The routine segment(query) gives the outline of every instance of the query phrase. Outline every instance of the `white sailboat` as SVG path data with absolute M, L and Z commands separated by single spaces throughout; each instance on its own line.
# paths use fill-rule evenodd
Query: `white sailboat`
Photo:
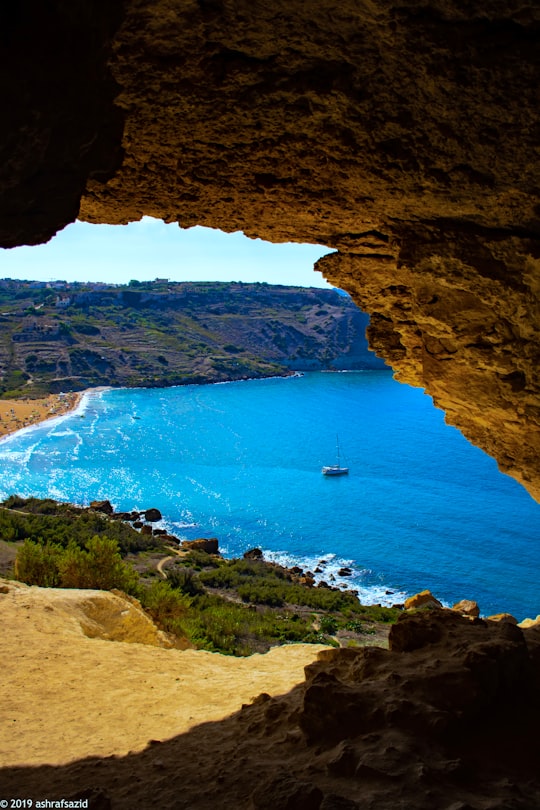
M 335 465 L 325 466 L 322 467 L 322 474 L 326 476 L 339 476 L 346 475 L 350 472 L 348 467 L 342 467 L 340 461 L 340 454 L 339 439 L 337 435 L 336 437 L 337 462 Z

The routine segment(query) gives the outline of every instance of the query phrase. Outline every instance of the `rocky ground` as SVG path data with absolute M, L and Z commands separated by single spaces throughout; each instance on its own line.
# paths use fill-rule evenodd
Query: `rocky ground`
M 239 808 L 249 810 L 397 810 L 531 810 L 540 804 L 540 783 L 537 766 L 537 730 L 540 717 L 540 627 L 523 630 L 511 624 L 466 618 L 452 611 L 435 609 L 404 614 L 390 632 L 390 649 L 322 649 L 301 645 L 279 648 L 266 655 L 239 659 L 199 652 L 165 649 L 139 643 L 133 605 L 118 606 L 119 596 L 90 592 L 43 590 L 5 581 L 0 590 L 3 636 L 2 718 L 4 727 L 0 795 L 55 799 L 86 795 L 94 808 Z M 119 617 L 131 617 L 131 642 L 104 640 Z M 87 631 L 90 614 L 94 637 Z
M 540 720 L 540 617 L 517 624 L 510 615 L 479 619 L 477 603 L 464 602 L 445 610 L 428 590 L 407 600 L 395 624 L 361 648 L 356 640 L 337 638 L 342 647 L 290 643 L 242 658 L 183 648 L 178 639 L 158 628 L 136 599 L 117 591 L 41 588 L 3 578 L 0 582 L 0 623 L 2 627 L 2 678 L 0 682 L 0 797 L 40 800 L 87 798 L 93 810 L 161 807 L 206 810 L 230 806 L 242 810 L 532 810 L 540 806 L 537 731 Z M 204 543 L 215 552 L 216 539 L 194 541 L 180 554 L 152 550 L 139 556 L 161 581 L 181 573 L 183 559 L 203 584 L 205 574 L 230 574 L 229 563 L 201 550 Z M 14 521 L 26 520 L 24 509 L 61 512 L 53 520 L 97 520 L 121 530 L 121 542 L 131 546 L 145 537 L 124 525 L 128 517 L 144 526 L 160 515 L 156 508 L 135 516 L 113 516 L 109 502 L 99 502 L 89 511 L 43 501 L 18 502 Z M 0 564 L 5 572 L 13 563 L 14 543 L 0 544 Z M 257 549 L 239 566 L 265 566 Z M 220 595 L 235 601 L 235 589 L 225 587 Z

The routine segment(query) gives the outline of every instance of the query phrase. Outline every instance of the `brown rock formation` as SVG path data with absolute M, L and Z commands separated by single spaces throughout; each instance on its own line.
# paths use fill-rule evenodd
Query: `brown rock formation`
M 404 608 L 407 610 L 422 608 L 441 608 L 442 606 L 441 602 L 428 590 L 425 590 L 408 598 L 404 604 Z
M 52 758 L 51 751 L 71 729 L 52 737 L 44 757 L 41 750 L 30 759 L 22 738 L 20 746 L 22 761 L 10 757 L 11 767 L 0 768 L 0 786 L 8 797 L 23 783 L 26 797 L 65 797 L 90 787 L 106 792 L 115 810 L 127 808 L 176 807 L 197 810 L 232 807 L 250 810 L 397 810 L 504 810 L 531 810 L 540 806 L 537 733 L 540 720 L 540 633 L 537 626 L 525 631 L 511 625 L 466 618 L 452 611 L 435 610 L 404 615 L 391 631 L 391 648 L 325 649 L 306 669 L 306 682 L 275 698 L 264 692 L 234 714 L 218 721 L 202 723 L 171 739 L 152 740 L 142 752 L 140 744 L 130 754 L 99 760 L 92 756 L 75 762 Z M 155 650 L 150 651 L 158 666 L 138 656 L 139 674 L 135 694 L 138 704 L 153 709 L 163 687 L 169 689 L 167 711 L 160 721 L 168 730 L 186 708 L 192 686 L 174 692 L 171 686 L 202 653 Z M 224 690 L 241 668 L 250 668 L 250 659 L 237 660 L 205 653 L 212 675 L 196 683 L 205 701 Z M 253 675 L 262 669 L 275 653 L 281 667 L 295 651 L 296 644 L 253 661 Z M 93 689 L 103 676 L 96 667 L 84 672 L 84 684 Z M 134 696 L 125 689 L 118 690 L 115 707 L 119 713 Z M 120 645 L 108 645 L 112 655 L 125 655 Z M 89 641 L 77 651 L 91 655 Z M 122 723 L 108 729 L 113 739 Z M 72 679 L 64 685 L 71 699 Z
M 192 541 L 183 541 L 180 547 L 184 550 L 195 550 L 204 552 L 210 554 L 219 554 L 219 542 L 217 538 L 198 538 Z
M 114 510 L 109 500 L 104 500 L 102 501 L 91 501 L 89 508 L 94 511 L 100 512 L 109 516 L 113 515 Z
M 460 601 L 452 606 L 452 610 L 457 612 L 464 616 L 468 616 L 472 618 L 478 618 L 480 615 L 480 611 L 478 603 L 475 601 L 465 599 Z
M 6 246 L 43 240 L 77 216 L 92 222 L 126 222 L 148 214 L 187 226 L 202 224 L 268 239 L 319 242 L 339 250 L 322 261 L 319 268 L 372 314 L 371 345 L 394 366 L 400 379 L 422 386 L 468 438 L 496 457 L 501 467 L 540 498 L 540 418 L 538 377 L 540 217 L 538 198 L 538 8 L 511 0 L 487 0 L 478 7 L 448 0 L 433 0 L 428 4 L 316 0 L 308 4 L 287 0 L 157 0 L 86 3 L 81 0 L 55 0 L 45 8 L 36 0 L 24 0 L 1 13 L 6 90 L 0 134 L 2 177 L 0 240 Z

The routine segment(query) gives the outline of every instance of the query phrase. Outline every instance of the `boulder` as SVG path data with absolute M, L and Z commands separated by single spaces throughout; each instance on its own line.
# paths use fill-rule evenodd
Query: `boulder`
M 452 610 L 456 611 L 462 615 L 467 616 L 474 618 L 478 618 L 480 614 L 480 610 L 477 602 L 472 600 L 468 600 L 464 599 L 453 605 Z
M 517 619 L 512 615 L 508 613 L 504 613 L 495 614 L 488 617 L 487 616 L 487 620 L 490 621 L 509 624 L 516 625 L 518 624 Z
M 104 500 L 102 501 L 92 501 L 89 508 L 93 510 L 104 514 L 111 515 L 113 514 L 114 510 L 109 500 Z
M 141 534 L 146 535 L 152 535 L 153 533 L 151 526 L 145 525 L 144 524 L 141 528 Z
M 184 550 L 195 550 L 202 551 L 209 554 L 218 554 L 218 548 L 219 546 L 217 538 L 199 538 L 192 541 L 183 541 L 180 547 Z
M 133 528 L 139 529 L 143 527 L 143 522 L 139 520 L 135 520 L 132 525 L 133 525 Z
M 263 551 L 259 548 L 254 548 L 247 551 L 242 556 L 246 559 L 263 560 Z
M 527 618 L 518 624 L 519 628 L 526 629 L 532 627 L 536 627 L 536 626 L 540 627 L 540 615 L 537 615 L 536 619 Z
M 151 523 L 156 522 L 162 519 L 162 515 L 160 511 L 156 508 L 152 508 L 145 511 L 144 514 L 146 521 Z
M 443 607 L 441 602 L 435 598 L 429 590 L 425 590 L 407 599 L 404 604 L 405 610 L 409 610 L 423 608 L 441 608 Z

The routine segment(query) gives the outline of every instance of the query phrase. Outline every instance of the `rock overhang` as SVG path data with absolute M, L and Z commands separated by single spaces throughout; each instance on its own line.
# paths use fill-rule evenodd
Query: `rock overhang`
M 89 222 L 125 223 L 149 214 L 183 226 L 206 225 L 271 240 L 320 243 L 336 250 L 319 261 L 318 269 L 371 314 L 370 344 L 394 367 L 400 380 L 422 386 L 468 438 L 488 452 L 538 499 L 540 495 L 539 333 L 540 329 L 540 223 L 538 146 L 539 11 L 512 0 L 488 0 L 477 10 L 458 2 L 404 3 L 315 0 L 311 3 L 250 0 L 159 0 L 87 3 L 56 0 L 45 15 L 37 0 L 24 0 L 15 11 L 3 12 L 6 109 L 0 132 L 4 182 L 0 197 L 0 236 L 4 246 L 44 241 L 77 216 Z

